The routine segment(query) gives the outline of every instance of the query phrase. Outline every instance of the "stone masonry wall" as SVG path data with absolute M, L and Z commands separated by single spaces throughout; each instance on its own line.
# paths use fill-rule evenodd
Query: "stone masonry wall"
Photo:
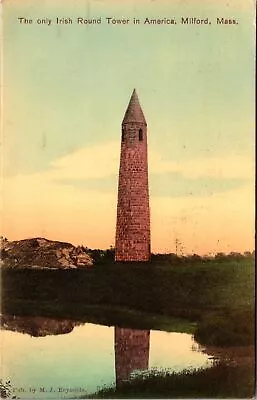
M 130 122 L 122 125 L 122 135 L 118 193 L 117 218 L 116 233 L 115 256 L 116 261 L 148 261 L 150 257 L 150 216 L 149 201 L 148 178 L 147 147 L 147 129 L 146 124 L 139 122 Z M 139 140 L 141 135 L 142 140 Z

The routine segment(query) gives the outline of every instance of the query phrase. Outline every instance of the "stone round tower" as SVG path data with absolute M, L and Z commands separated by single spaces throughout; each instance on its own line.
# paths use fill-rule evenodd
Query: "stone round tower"
M 148 177 L 147 142 L 147 124 L 135 89 L 134 89 L 122 123 L 121 148 L 118 193 L 117 216 L 115 251 L 115 261 L 148 261 L 150 257 L 150 217 L 149 200 Z

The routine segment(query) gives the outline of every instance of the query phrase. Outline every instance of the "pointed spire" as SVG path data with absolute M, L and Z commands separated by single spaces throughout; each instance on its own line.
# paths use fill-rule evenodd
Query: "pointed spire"
M 146 121 L 142 110 L 140 105 L 138 97 L 136 91 L 136 89 L 134 89 L 131 96 L 130 101 L 128 105 L 127 109 L 125 113 L 124 118 L 122 123 L 134 122 L 138 122 L 146 124 Z

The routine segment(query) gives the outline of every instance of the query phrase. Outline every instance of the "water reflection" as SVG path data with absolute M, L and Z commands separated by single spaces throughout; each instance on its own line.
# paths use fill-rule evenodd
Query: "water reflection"
M 211 364 L 207 355 L 198 351 L 192 336 L 186 333 L 155 331 L 143 330 L 104 326 L 88 323 L 79 323 L 75 321 L 53 319 L 40 317 L 24 317 L 3 315 L 2 320 L 1 340 L 4 345 L 3 352 L 2 374 L 3 378 L 10 379 L 12 384 L 17 388 L 24 388 L 24 392 L 14 393 L 22 399 L 49 398 L 68 398 L 80 395 L 94 393 L 104 386 L 119 385 L 124 381 L 129 379 L 135 371 L 158 370 L 168 369 L 177 372 L 181 371 L 186 368 L 206 368 Z M 31 391 L 31 387 L 35 389 L 35 393 Z M 69 389 L 67 393 L 62 390 Z
M 124 381 L 129 379 L 132 372 L 143 370 L 147 370 L 149 366 L 149 352 L 150 334 L 150 330 L 136 330 L 132 329 L 115 327 L 115 362 L 116 382 L 116 386 L 118 386 Z
M 78 323 L 74 321 L 62 319 L 63 320 L 52 319 L 54 318 L 37 317 L 6 315 L 1 315 L 1 327 L 6 330 L 23 333 L 35 337 L 43 337 L 49 335 L 58 335 L 70 333 Z

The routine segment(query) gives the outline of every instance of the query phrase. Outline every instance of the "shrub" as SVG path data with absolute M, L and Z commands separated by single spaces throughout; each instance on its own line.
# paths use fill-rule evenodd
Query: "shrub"
M 242 310 L 231 311 L 231 313 L 212 313 L 203 318 L 203 320 L 199 322 L 195 334 L 195 339 L 200 343 L 205 345 L 224 346 L 233 346 L 254 345 L 254 336 L 255 332 L 254 325 L 254 310 L 246 309 Z

